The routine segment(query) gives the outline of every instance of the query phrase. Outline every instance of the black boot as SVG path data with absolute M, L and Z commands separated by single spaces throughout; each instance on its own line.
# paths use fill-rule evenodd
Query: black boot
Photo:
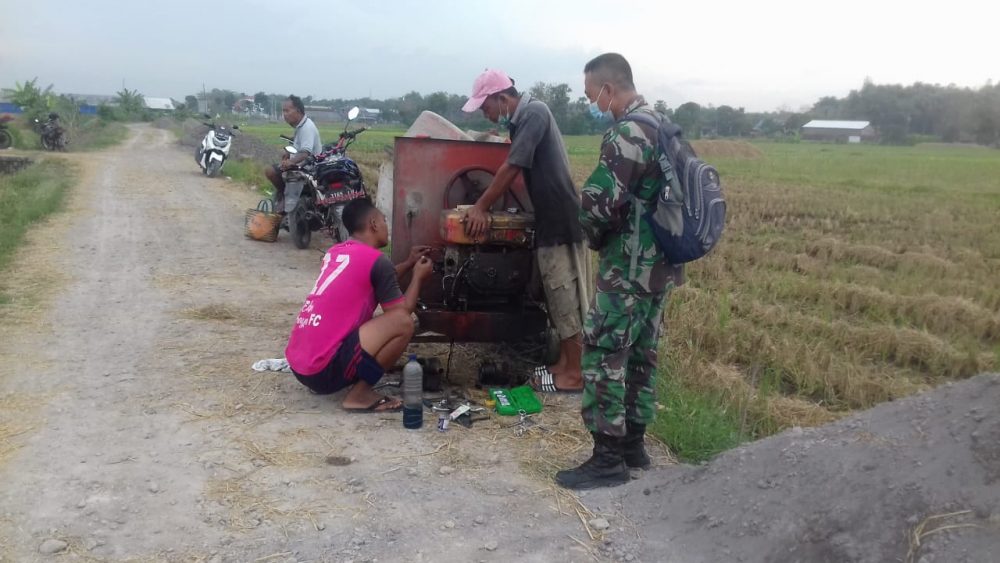
M 555 478 L 556 482 L 564 488 L 575 489 L 589 489 L 626 483 L 630 477 L 628 470 L 624 463 L 622 439 L 604 434 L 592 433 L 595 444 L 592 457 L 576 468 L 557 472 Z
M 627 432 L 626 436 L 623 440 L 624 452 L 624 460 L 628 468 L 648 469 L 651 465 L 651 461 L 644 448 L 644 437 L 646 425 L 626 421 Z

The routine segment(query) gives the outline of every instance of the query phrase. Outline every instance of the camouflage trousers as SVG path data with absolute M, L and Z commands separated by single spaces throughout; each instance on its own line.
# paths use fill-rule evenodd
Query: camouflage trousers
M 584 323 L 582 367 L 584 382 L 582 401 L 582 415 L 585 425 L 592 432 L 621 437 L 626 434 L 626 420 L 641 424 L 651 424 L 655 415 L 655 397 L 654 378 L 657 366 L 658 347 L 664 307 L 669 291 L 661 293 L 636 294 L 597 292 Z

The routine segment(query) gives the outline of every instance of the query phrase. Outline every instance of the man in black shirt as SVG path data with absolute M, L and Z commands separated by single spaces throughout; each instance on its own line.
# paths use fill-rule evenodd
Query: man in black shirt
M 555 365 L 536 367 L 533 384 L 539 391 L 581 391 L 583 386 L 580 360 L 582 319 L 588 301 L 586 288 L 587 268 L 582 231 L 579 221 L 580 196 L 571 179 L 568 159 L 561 134 L 550 110 L 544 103 L 516 90 L 513 81 L 502 71 L 490 69 L 481 74 L 474 83 L 472 94 L 463 108 L 467 113 L 481 110 L 486 118 L 510 130 L 511 145 L 507 159 L 499 168 L 491 184 L 465 215 L 466 231 L 471 237 L 481 236 L 488 228 L 488 209 L 509 189 L 519 174 L 523 175 L 535 214 L 535 255 L 543 283 L 549 317 L 560 338 L 560 359 Z

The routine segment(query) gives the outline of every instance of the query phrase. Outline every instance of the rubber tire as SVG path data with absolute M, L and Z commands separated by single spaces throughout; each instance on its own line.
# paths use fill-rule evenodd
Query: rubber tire
M 43 149 L 51 151 L 55 149 L 54 148 L 52 144 L 48 141 L 44 135 L 41 135 L 40 138 L 41 144 L 43 148 Z
M 13 141 L 12 137 L 9 131 L 4 130 L 0 130 L 0 150 L 9 148 L 12 145 Z
M 288 216 L 288 226 L 290 235 L 295 246 L 299 249 L 305 249 L 309 247 L 312 232 L 305 217 L 306 210 L 300 199 L 296 206 Z
M 222 161 L 216 160 L 211 160 L 208 165 L 208 167 L 206 170 L 206 175 L 213 178 L 217 176 L 221 170 L 222 166 Z

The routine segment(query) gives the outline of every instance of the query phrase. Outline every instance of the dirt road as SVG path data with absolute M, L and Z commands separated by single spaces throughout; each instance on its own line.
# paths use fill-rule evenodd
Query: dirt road
M 878 407 L 823 428 L 791 431 L 726 453 L 704 466 L 681 468 L 659 457 L 655 468 L 627 485 L 574 497 L 551 486 L 551 472 L 583 457 L 587 444 L 579 429 L 578 397 L 547 398 L 546 411 L 523 437 L 503 420 L 437 433 L 432 420 L 419 432 L 403 431 L 400 415 L 347 415 L 336 398 L 311 396 L 287 374 L 251 372 L 254 360 L 280 356 L 291 323 L 317 271 L 321 247 L 296 252 L 286 240 L 271 245 L 242 238 L 242 215 L 258 196 L 229 182 L 201 178 L 187 151 L 178 149 L 167 132 L 136 125 L 127 144 L 98 154 L 73 155 L 83 173 L 66 212 L 36 229 L 0 285 L 11 301 L 0 312 L 0 561 L 427 561 L 863 562 L 902 561 L 913 563 L 995 561 L 1000 548 L 1000 423 L 1000 376 L 988 375 Z M 458 356 L 457 371 L 475 366 L 467 354 Z
M 320 250 L 296 251 L 286 239 L 276 244 L 252 242 L 242 237 L 243 212 L 259 198 L 245 188 L 200 176 L 191 156 L 177 147 L 167 131 L 136 125 L 127 144 L 101 153 L 69 155 L 83 167 L 82 181 L 72 196 L 68 211 L 37 230 L 13 268 L 12 288 L 46 285 L 41 299 L 20 305 L 16 327 L 5 326 L 0 347 L 0 420 L 8 430 L 0 466 L 0 559 L 14 561 L 46 560 L 42 550 L 101 560 L 255 561 L 366 561 L 583 560 L 591 557 L 572 536 L 590 541 L 577 513 L 546 484 L 531 478 L 488 439 L 477 445 L 457 445 L 464 428 L 439 435 L 432 421 L 417 433 L 403 430 L 400 415 L 347 415 L 336 398 L 311 396 L 287 374 L 251 372 L 254 360 L 280 356 L 295 315 L 319 268 Z

